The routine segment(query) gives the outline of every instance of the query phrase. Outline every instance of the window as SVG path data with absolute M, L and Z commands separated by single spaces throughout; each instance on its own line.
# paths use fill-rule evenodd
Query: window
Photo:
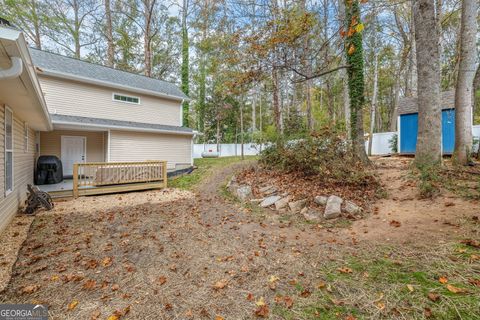
M 8 194 L 13 191 L 13 113 L 9 108 L 5 108 L 5 194 Z
M 28 143 L 29 145 L 29 127 L 27 123 L 25 121 L 24 126 L 24 152 L 28 152 L 29 150 Z
M 140 104 L 140 99 L 139 97 L 129 96 L 113 93 L 113 100 L 116 101 L 135 104 Z

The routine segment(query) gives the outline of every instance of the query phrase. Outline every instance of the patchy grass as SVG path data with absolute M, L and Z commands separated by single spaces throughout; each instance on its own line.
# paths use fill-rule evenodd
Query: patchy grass
M 194 159 L 194 165 L 198 167 L 192 173 L 175 178 L 169 181 L 169 186 L 175 188 L 185 189 L 189 190 L 193 188 L 200 183 L 206 178 L 210 176 L 215 168 L 223 167 L 231 164 L 237 162 L 241 161 L 241 157 L 223 157 L 219 158 L 206 158 Z M 245 159 L 255 159 L 255 156 L 246 156 Z
M 478 300 L 480 293 L 478 269 L 480 256 L 480 250 L 462 245 L 451 244 L 429 251 L 421 250 L 413 252 L 405 252 L 401 249 L 377 248 L 376 253 L 363 251 L 357 255 L 337 260 L 324 262 L 318 269 L 318 274 L 321 275 L 316 287 L 308 298 L 298 298 L 290 310 L 280 303 L 271 311 L 285 319 L 423 319 L 427 318 L 438 319 L 480 319 Z M 293 295 L 301 296 L 302 284 L 296 284 Z M 446 279 L 440 281 L 441 276 Z M 458 290 L 465 292 L 454 292 Z

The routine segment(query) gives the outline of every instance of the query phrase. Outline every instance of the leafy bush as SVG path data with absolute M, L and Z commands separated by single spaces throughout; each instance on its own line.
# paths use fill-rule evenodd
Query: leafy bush
M 306 176 L 311 176 L 315 175 L 320 181 L 339 184 L 346 184 L 361 185 L 376 181 L 372 175 L 363 164 L 353 157 L 349 146 L 344 137 L 334 132 L 327 130 L 320 132 L 301 139 L 291 140 L 280 146 L 273 144 L 264 150 L 260 157 L 260 163 L 269 168 L 273 168 L 283 170 L 289 172 L 299 172 Z
M 389 142 L 389 146 L 393 154 L 394 153 L 398 153 L 398 134 L 394 134 L 388 142 Z

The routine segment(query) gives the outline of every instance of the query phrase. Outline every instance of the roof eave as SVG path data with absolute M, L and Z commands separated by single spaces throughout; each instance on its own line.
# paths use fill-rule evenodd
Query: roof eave
M 126 91 L 135 92 L 157 97 L 178 101 L 190 101 L 191 99 L 187 97 L 175 96 L 173 95 L 163 94 L 159 92 L 122 85 L 106 81 L 95 79 L 74 75 L 52 70 L 39 67 L 40 70 L 36 72 L 41 75 L 82 82 L 85 83 L 103 86 L 117 89 L 121 89 Z
M 195 135 L 195 131 L 181 131 L 161 129 L 145 128 L 133 127 L 113 125 L 83 123 L 67 121 L 57 120 L 52 120 L 54 125 L 70 126 L 73 128 L 83 127 L 103 129 L 117 130 L 126 131 L 145 132 L 156 133 L 160 133 L 176 135 L 184 135 L 191 136 Z

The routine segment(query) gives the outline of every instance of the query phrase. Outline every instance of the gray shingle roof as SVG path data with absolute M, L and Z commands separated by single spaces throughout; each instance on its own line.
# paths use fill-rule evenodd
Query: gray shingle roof
M 404 98 L 400 98 L 399 100 L 398 113 L 399 115 L 403 114 L 418 113 L 417 98 L 415 97 L 406 97 Z M 442 110 L 447 109 L 451 109 L 455 107 L 455 102 L 454 104 L 455 96 L 455 90 L 450 90 L 442 92 Z
M 55 114 L 50 114 L 53 124 L 70 123 L 74 124 L 95 126 L 108 128 L 123 127 L 142 130 L 163 131 L 168 131 L 188 134 L 189 133 L 193 134 L 193 130 L 191 128 L 158 124 L 152 124 L 135 122 L 115 120 L 85 117 L 65 115 Z
M 57 73 L 91 79 L 104 82 L 114 86 L 117 85 L 130 88 L 133 92 L 136 89 L 145 90 L 173 97 L 179 99 L 189 99 L 175 84 L 141 75 L 119 70 L 96 64 L 36 49 L 30 47 L 30 52 L 34 65 L 45 71 L 53 73 Z

